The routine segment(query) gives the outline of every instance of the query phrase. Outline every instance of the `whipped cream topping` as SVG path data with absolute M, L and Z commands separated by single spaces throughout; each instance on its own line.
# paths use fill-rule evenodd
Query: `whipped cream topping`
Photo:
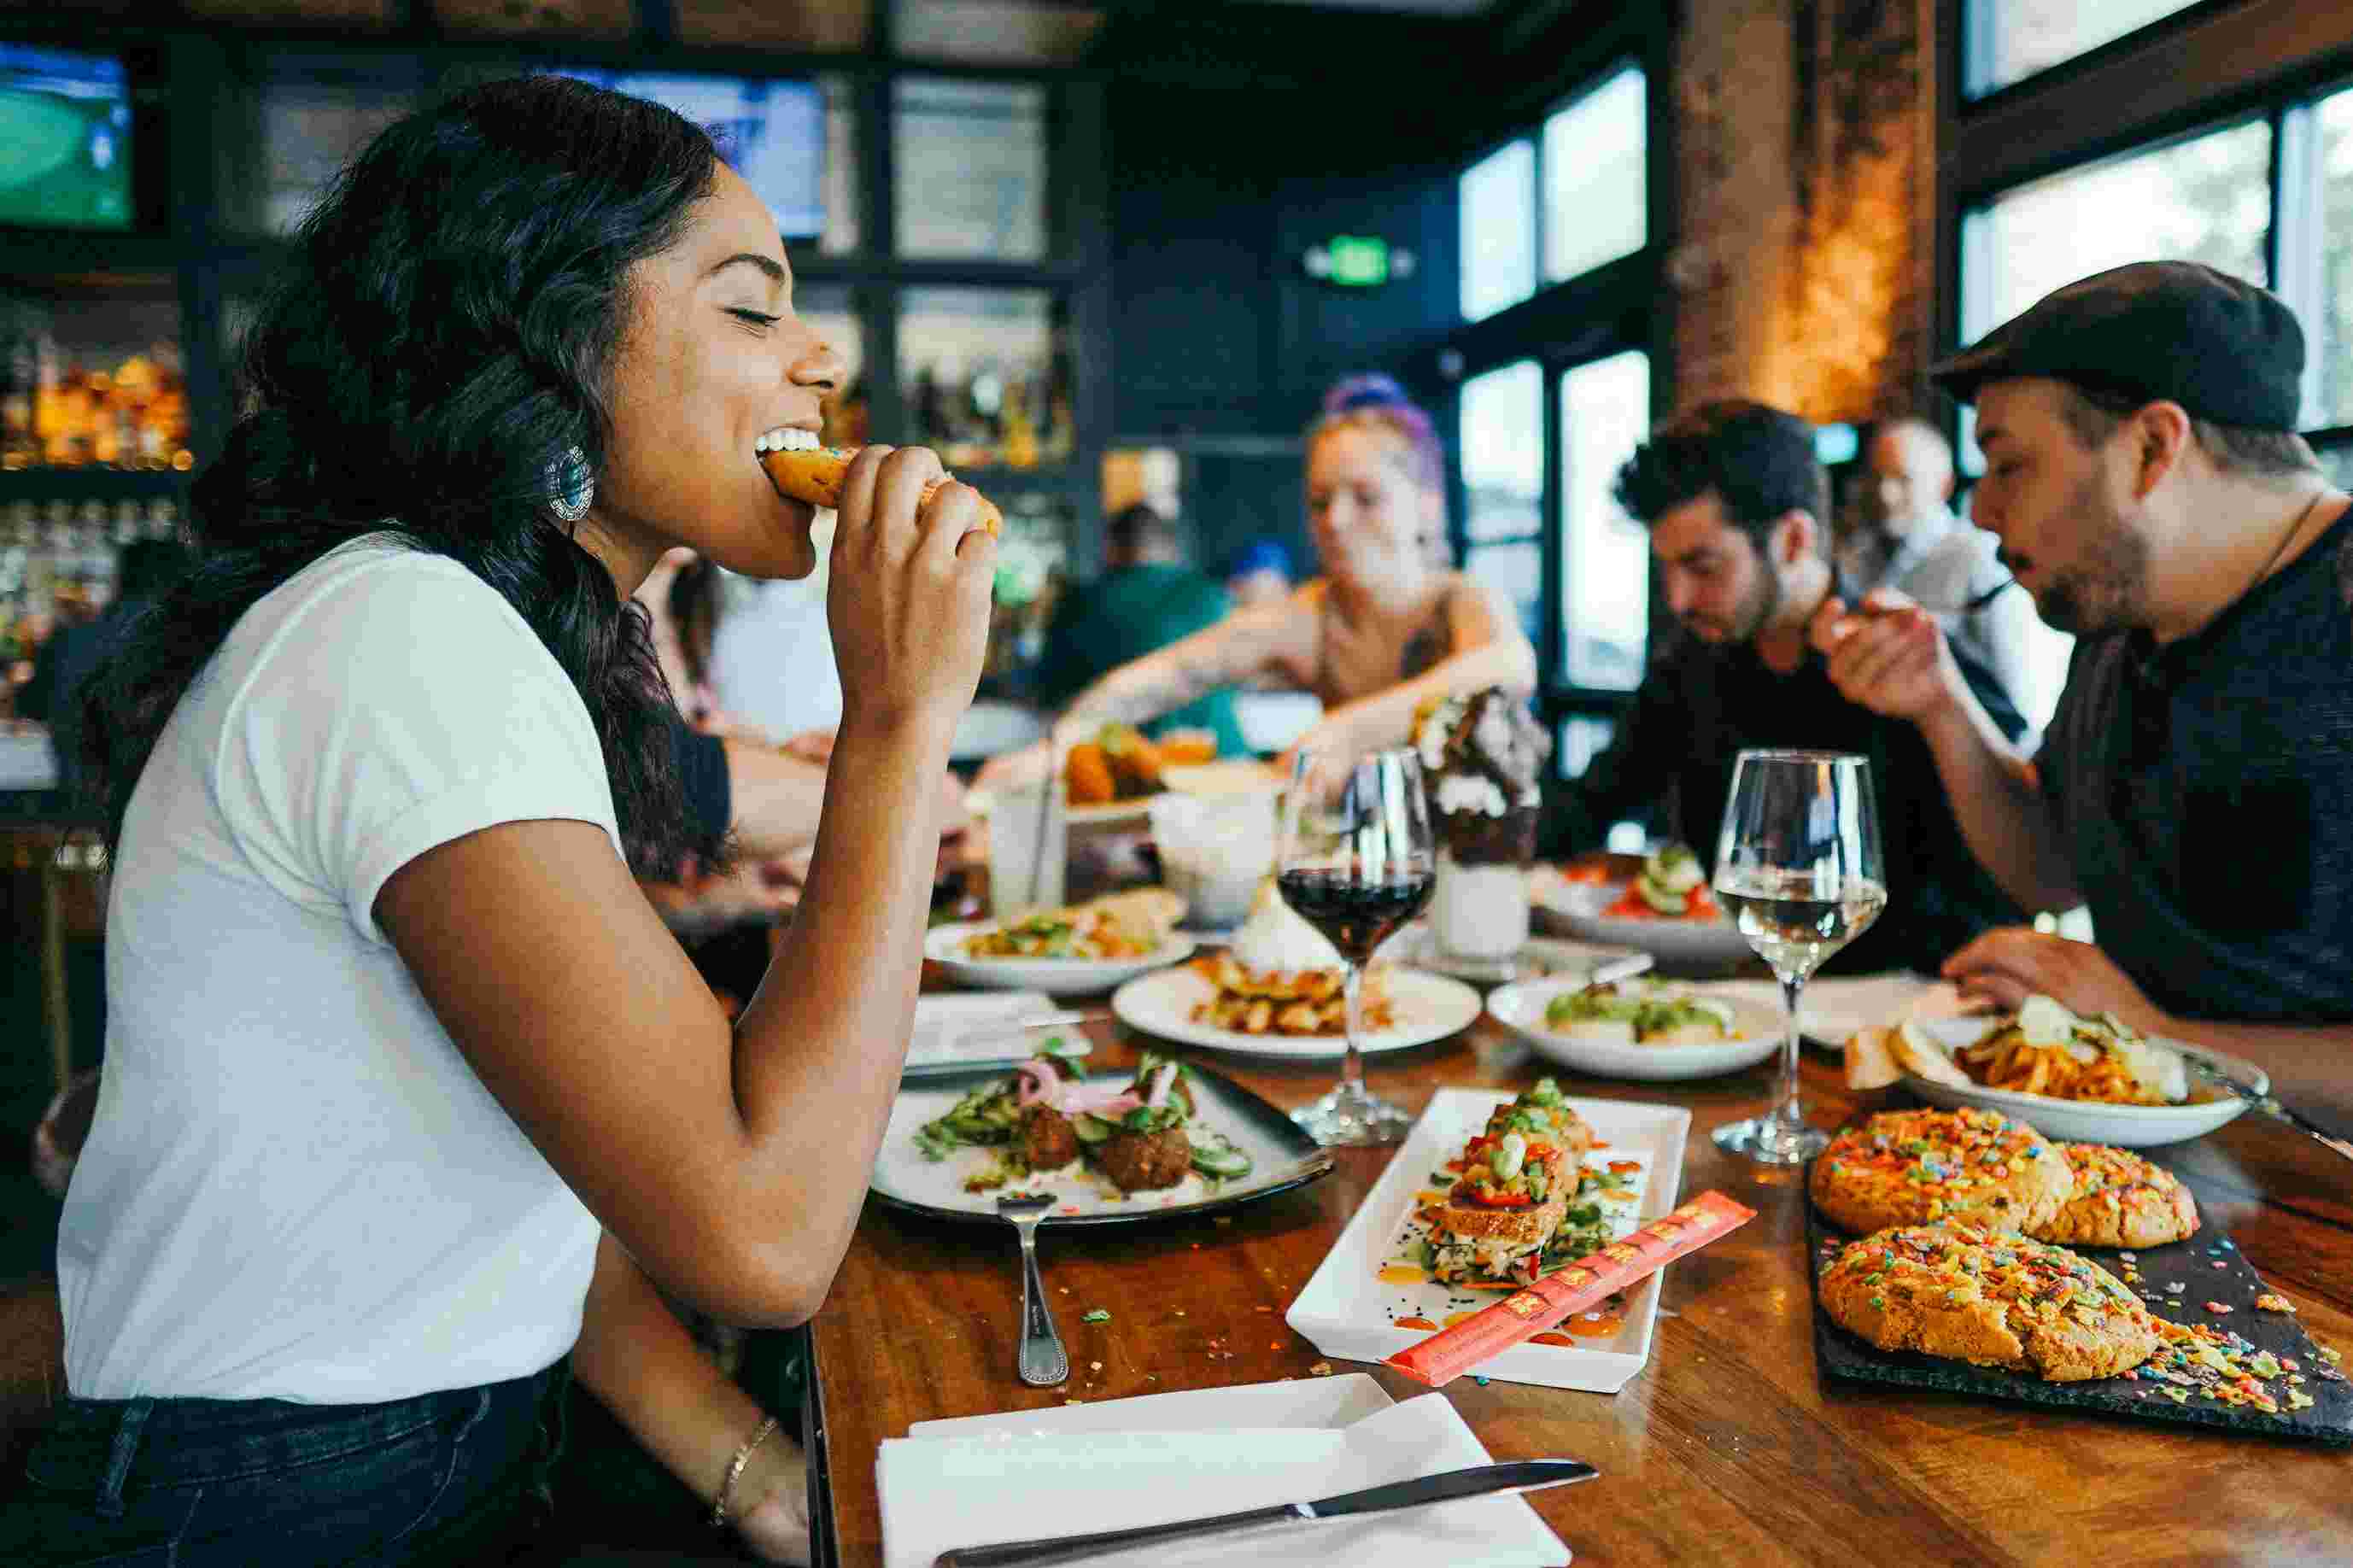
M 1282 973 L 1342 968 L 1344 962 L 1336 949 L 1283 901 L 1271 881 L 1263 884 L 1246 921 L 1237 931 L 1230 946 L 1234 959 L 1245 968 L 1258 973 Z

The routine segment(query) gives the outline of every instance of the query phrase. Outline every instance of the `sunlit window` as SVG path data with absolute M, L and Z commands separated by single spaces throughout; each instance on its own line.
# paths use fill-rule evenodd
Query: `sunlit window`
M 1649 584 L 1648 536 L 1642 525 L 1624 514 L 1610 494 L 1617 473 L 1648 432 L 1651 391 L 1649 357 L 1631 350 L 1573 368 L 1561 377 L 1561 480 L 1564 528 L 1562 600 L 1566 649 L 1565 676 L 1574 685 L 1617 690 L 1631 690 L 1641 682 L 1647 646 Z
M 1472 542 L 1529 537 L 1540 533 L 1544 446 L 1541 371 L 1534 362 L 1524 361 L 1468 380 L 1461 388 L 1460 408 L 1460 447 L 1467 502 L 1465 531 Z
M 1465 321 L 1477 321 L 1527 299 L 1534 291 L 1536 274 L 1535 153 L 1533 141 L 1522 139 L 1504 145 L 1463 173 L 1459 184 L 1461 238 L 1461 306 Z
M 1646 87 L 1643 72 L 1630 68 L 1549 118 L 1543 132 L 1545 277 L 1547 281 L 1562 281 L 1642 248 L 1647 237 Z
M 2082 55 L 2194 4 L 2196 0 L 1969 0 L 1966 7 L 1967 64 L 1970 94 L 1982 95 Z
M 2291 301 L 2304 307 L 2312 359 L 2311 403 L 2306 411 L 2306 424 L 2318 428 L 2353 424 L 2353 89 L 2346 89 L 2315 105 L 2319 222 L 2316 300 Z
M 1519 362 L 1466 381 L 1461 392 L 1459 443 L 1466 495 L 1465 532 L 1470 542 L 1463 568 L 1513 603 L 1525 634 L 1536 640 L 1542 613 L 1543 374 L 1535 362 Z
M 2162 258 L 2196 260 L 2260 285 L 2266 282 L 2265 238 L 2272 218 L 2270 126 L 2255 121 L 2158 148 L 2073 169 L 2003 193 L 1966 218 L 1963 240 L 1963 336 L 1971 342 L 2066 283 L 2129 262 Z

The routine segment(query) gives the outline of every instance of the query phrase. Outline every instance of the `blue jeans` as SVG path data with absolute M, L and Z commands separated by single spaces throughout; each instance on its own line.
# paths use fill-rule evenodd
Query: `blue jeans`
M 0 1563 L 227 1566 L 471 1564 L 516 1561 L 515 1543 L 544 1536 L 547 1473 L 562 1443 L 561 1415 L 569 1363 L 562 1361 L 533 1377 L 381 1404 L 322 1406 L 272 1400 L 140 1399 L 66 1401 L 26 1461 L 24 1488 L 0 1509 Z

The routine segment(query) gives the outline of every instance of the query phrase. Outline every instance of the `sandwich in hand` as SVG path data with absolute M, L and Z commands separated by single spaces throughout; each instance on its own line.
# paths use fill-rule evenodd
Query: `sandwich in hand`
M 757 447 L 762 465 L 773 485 L 785 496 L 813 506 L 833 509 L 839 508 L 843 480 L 858 448 L 816 447 L 814 433 L 786 428 L 759 437 Z M 997 508 L 984 498 L 980 499 L 981 525 L 993 537 L 1001 535 L 1002 517 Z M 952 476 L 944 475 L 926 487 L 918 504 L 928 504 L 941 486 L 954 481 Z M 785 443 L 806 441 L 810 445 L 765 445 L 772 441 Z

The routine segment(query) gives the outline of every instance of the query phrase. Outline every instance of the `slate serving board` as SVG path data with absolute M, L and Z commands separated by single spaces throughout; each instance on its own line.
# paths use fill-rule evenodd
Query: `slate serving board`
M 2064 1384 L 1921 1354 L 1883 1351 L 1836 1325 L 1815 1300 L 1817 1367 L 1827 1376 L 1926 1388 L 2156 1422 L 2219 1427 L 2240 1433 L 2353 1446 L 2353 1383 L 2324 1358 L 2295 1316 L 2256 1310 L 2253 1302 L 2269 1289 L 2219 1228 L 2208 1221 L 2187 1241 L 2133 1250 L 2137 1279 L 2129 1279 L 2118 1248 L 2071 1247 L 2129 1285 L 2160 1319 L 2181 1324 L 2205 1323 L 2227 1330 L 2284 1361 L 2294 1360 L 2306 1381 L 2290 1384 L 2284 1376 L 2263 1381 L 2280 1409 L 2278 1415 L 2193 1394 L 2182 1404 L 2163 1392 L 2179 1386 L 2146 1374 Z M 1808 1204 L 1809 1276 L 1818 1283 L 1822 1268 L 1853 1239 Z M 2284 1394 L 2290 1387 L 2314 1400 L 2310 1408 L 2291 1410 Z M 2232 1308 L 2227 1315 L 2207 1310 L 2210 1300 Z

